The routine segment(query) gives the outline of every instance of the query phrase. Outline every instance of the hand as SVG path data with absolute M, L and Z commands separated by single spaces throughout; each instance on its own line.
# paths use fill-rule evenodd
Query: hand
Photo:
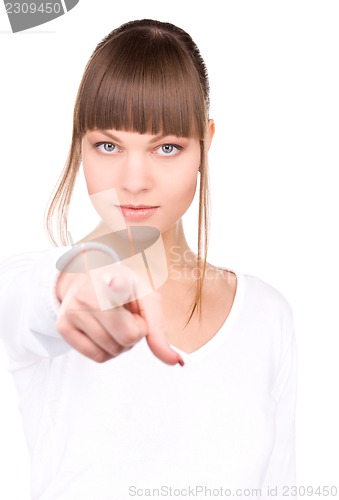
M 97 295 L 89 272 L 69 273 L 66 268 L 61 274 L 58 281 L 56 291 L 61 304 L 57 321 L 57 329 L 66 341 L 75 349 L 84 355 L 97 362 L 105 362 L 130 349 L 145 336 L 148 344 L 154 355 L 164 362 L 171 365 L 178 363 L 184 365 L 181 356 L 170 347 L 166 337 L 160 294 L 154 291 L 144 296 L 141 292 L 143 284 L 138 276 L 125 266 L 120 264 L 106 283 L 102 282 L 102 288 L 112 307 L 104 310 L 100 309 Z M 78 259 L 87 259 L 89 252 L 94 252 L 89 250 L 81 254 Z

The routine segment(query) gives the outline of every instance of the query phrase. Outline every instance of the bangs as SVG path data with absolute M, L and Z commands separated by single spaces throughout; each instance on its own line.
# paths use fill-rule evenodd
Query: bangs
M 126 37 L 116 37 L 113 44 L 103 42 L 100 48 L 90 60 L 85 70 L 76 101 L 74 119 L 75 131 L 82 136 L 87 130 L 100 129 L 107 130 L 112 129 L 143 133 L 173 135 L 184 137 L 204 138 L 208 116 L 206 98 L 197 69 L 194 65 L 190 55 L 182 48 L 177 40 L 165 34 L 157 32 L 153 37 L 147 36 L 142 32 L 133 29 L 126 44 Z

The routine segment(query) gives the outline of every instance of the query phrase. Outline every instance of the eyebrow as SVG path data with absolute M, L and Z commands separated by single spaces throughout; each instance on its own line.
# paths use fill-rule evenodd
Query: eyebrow
M 111 133 L 106 130 L 100 129 L 95 129 L 97 130 L 93 130 L 93 132 L 99 132 L 107 136 L 113 140 L 114 141 L 120 142 L 120 140 L 118 137 Z M 152 144 L 164 138 L 165 137 L 169 137 L 172 135 L 160 134 L 151 139 L 150 142 Z

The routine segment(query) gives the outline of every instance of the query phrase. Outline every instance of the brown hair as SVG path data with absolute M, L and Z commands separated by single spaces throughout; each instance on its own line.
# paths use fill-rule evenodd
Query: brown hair
M 53 228 L 53 222 L 56 218 L 58 240 L 63 244 L 69 245 L 67 227 L 67 213 L 81 160 L 81 140 L 86 131 L 94 129 L 111 129 L 131 131 L 142 133 L 173 135 L 199 138 L 201 148 L 198 242 L 198 273 L 196 297 L 190 318 L 197 307 L 200 313 L 203 278 L 205 273 L 208 241 L 208 187 L 207 154 L 205 143 L 208 122 L 209 100 L 209 85 L 206 67 L 198 49 L 191 37 L 183 30 L 170 23 L 148 19 L 128 22 L 113 30 L 97 45 L 86 66 L 78 91 L 74 108 L 72 141 L 67 161 L 47 208 L 45 218 L 45 226 L 49 237 L 54 245 L 58 245 Z

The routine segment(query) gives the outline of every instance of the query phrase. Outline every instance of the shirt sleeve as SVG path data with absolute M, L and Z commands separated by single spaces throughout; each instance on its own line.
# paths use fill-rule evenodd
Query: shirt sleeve
M 4 260 L 0 264 L 0 336 L 4 344 L 10 359 L 9 371 L 20 368 L 35 361 L 41 357 L 45 358 L 57 356 L 72 348 L 64 340 L 56 328 L 56 321 L 60 303 L 56 296 L 56 283 L 60 273 L 56 266 L 57 259 L 66 253 L 69 247 L 57 247 L 46 250 L 15 255 Z
M 267 494 L 269 488 L 271 492 L 266 498 L 270 498 L 274 495 L 279 498 L 292 498 L 296 499 L 296 488 L 297 484 L 296 469 L 295 424 L 296 403 L 297 391 L 297 349 L 296 340 L 294 332 L 293 314 L 289 306 L 283 320 L 280 361 L 273 387 L 273 396 L 276 402 L 275 423 L 275 438 L 274 443 L 266 472 L 263 491 Z

